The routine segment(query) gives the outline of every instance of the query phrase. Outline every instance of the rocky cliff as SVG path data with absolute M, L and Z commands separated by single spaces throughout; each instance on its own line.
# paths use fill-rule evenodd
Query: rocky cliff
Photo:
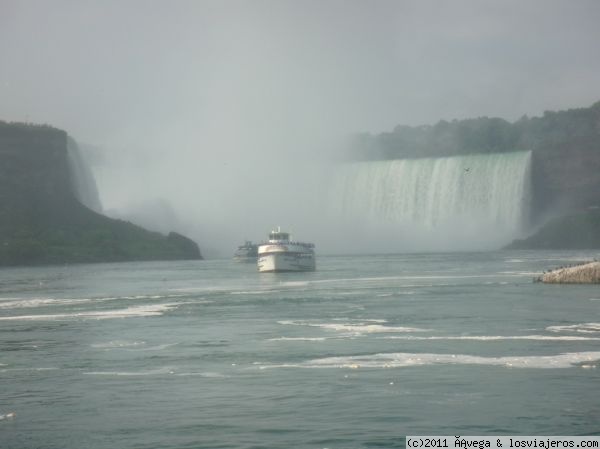
M 146 230 L 129 222 L 108 218 L 82 205 L 74 188 L 81 179 L 73 179 L 78 174 L 72 170 L 82 161 L 70 162 L 68 152 L 69 138 L 66 132 L 51 127 L 0 122 L 0 266 L 143 260 L 202 259 L 196 243 L 174 232 L 167 236 Z
M 550 219 L 551 220 L 530 236 L 521 240 L 516 240 L 506 247 L 506 249 L 600 249 L 600 209 L 593 209 Z

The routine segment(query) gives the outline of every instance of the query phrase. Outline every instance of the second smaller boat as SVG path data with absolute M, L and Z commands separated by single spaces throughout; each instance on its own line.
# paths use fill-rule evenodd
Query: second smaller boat
M 239 246 L 234 255 L 234 260 L 238 262 L 256 262 L 258 254 L 258 245 L 254 244 L 250 241 L 246 241 L 244 244 Z

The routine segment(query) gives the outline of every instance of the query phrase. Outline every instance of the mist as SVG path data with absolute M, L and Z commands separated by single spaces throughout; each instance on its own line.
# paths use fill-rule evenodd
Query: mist
M 469 117 L 497 116 L 514 121 L 524 114 L 539 115 L 545 110 L 585 106 L 600 98 L 600 60 L 594 57 L 600 37 L 600 3 L 593 1 L 480 2 L 367 1 L 204 1 L 52 2 L 4 1 L 0 3 L 0 53 L 3 69 L 0 73 L 0 119 L 50 124 L 66 130 L 79 142 L 95 176 L 104 212 L 165 233 L 173 229 L 195 239 L 207 257 L 229 257 L 244 240 L 261 240 L 276 225 L 290 230 L 295 238 L 315 242 L 320 252 L 347 252 L 347 239 L 353 239 L 361 252 L 389 248 L 390 234 L 339 220 L 330 213 L 329 179 L 347 140 L 356 132 L 384 132 L 399 124 L 416 125 Z M 480 248 L 491 245 L 483 236 L 472 240 Z M 418 245 L 408 250 L 435 249 L 437 245 Z

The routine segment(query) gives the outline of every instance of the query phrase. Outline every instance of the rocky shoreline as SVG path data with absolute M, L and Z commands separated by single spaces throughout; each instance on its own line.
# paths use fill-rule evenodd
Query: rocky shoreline
M 536 282 L 559 284 L 600 284 L 600 262 L 595 260 L 594 261 L 584 262 L 572 266 L 562 267 L 543 273 L 542 276 L 535 279 Z

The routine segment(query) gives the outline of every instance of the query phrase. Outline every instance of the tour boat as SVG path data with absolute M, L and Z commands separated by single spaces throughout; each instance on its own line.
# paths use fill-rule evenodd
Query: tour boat
M 258 245 L 253 243 L 250 241 L 246 241 L 244 244 L 239 246 L 234 255 L 234 260 L 238 262 L 256 262 L 258 254 Z
M 283 232 L 279 228 L 270 232 L 268 242 L 261 243 L 258 247 L 258 260 L 257 264 L 259 272 L 279 272 L 302 271 L 314 271 L 316 267 L 314 247 L 314 244 L 301 242 L 291 241 L 289 233 Z

